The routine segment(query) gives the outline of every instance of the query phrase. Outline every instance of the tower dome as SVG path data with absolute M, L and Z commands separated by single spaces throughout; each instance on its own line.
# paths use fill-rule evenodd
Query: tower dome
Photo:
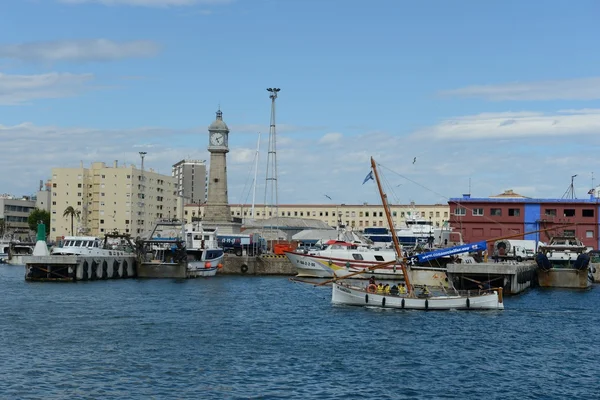
M 216 119 L 208 128 L 209 131 L 224 131 L 229 132 L 229 130 L 226 124 L 223 120 L 222 117 L 222 113 L 220 109 L 216 112 Z

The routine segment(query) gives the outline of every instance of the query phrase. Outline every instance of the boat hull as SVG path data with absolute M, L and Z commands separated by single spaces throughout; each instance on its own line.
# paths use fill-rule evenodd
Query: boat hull
M 581 289 L 586 289 L 591 287 L 593 279 L 591 272 L 588 268 L 580 270 L 568 268 L 553 268 L 548 270 L 538 269 L 538 281 L 540 287 L 568 288 Z
M 332 283 L 332 304 L 370 307 L 377 307 L 399 309 L 424 310 L 503 310 L 504 306 L 501 295 L 496 291 L 486 294 L 466 297 L 462 296 L 434 296 L 426 298 L 412 298 L 387 294 L 367 293 L 366 289 L 337 282 Z
M 342 277 L 361 271 L 366 273 L 354 275 L 348 278 L 367 279 L 372 276 L 380 280 L 400 280 L 404 278 L 400 266 L 389 266 L 387 267 L 368 269 L 377 265 L 377 262 L 363 261 L 353 261 L 342 259 L 290 252 L 285 252 L 287 258 L 297 270 L 297 277 L 325 278 Z
M 224 257 L 223 255 L 210 260 L 205 260 L 189 261 L 187 269 L 188 277 L 192 278 L 199 277 L 208 277 L 215 276 L 219 270 L 219 266 L 222 266 L 222 262 Z

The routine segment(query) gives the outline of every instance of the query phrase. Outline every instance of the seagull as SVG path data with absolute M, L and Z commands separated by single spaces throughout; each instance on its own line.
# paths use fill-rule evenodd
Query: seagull
M 329 196 L 325 194 L 324 196 L 328 198 L 330 200 L 331 200 L 333 199 Z
M 414 157 L 412 164 L 416 164 L 415 163 L 417 159 L 417 157 Z

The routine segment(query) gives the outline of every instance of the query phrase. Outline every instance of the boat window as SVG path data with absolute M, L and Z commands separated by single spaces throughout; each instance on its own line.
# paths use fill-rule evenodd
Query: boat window
M 81 245 L 81 240 L 77 240 L 76 242 L 75 240 L 75 247 L 80 247 Z
M 95 240 L 93 247 L 98 248 L 99 247 L 99 243 L 96 241 Z
M 376 255 L 374 256 L 377 261 L 384 261 L 384 257 L 380 255 Z
M 352 256 L 355 260 L 364 260 L 361 254 L 353 253 Z
M 201 240 L 201 239 L 200 235 L 195 235 L 194 238 L 194 240 Z

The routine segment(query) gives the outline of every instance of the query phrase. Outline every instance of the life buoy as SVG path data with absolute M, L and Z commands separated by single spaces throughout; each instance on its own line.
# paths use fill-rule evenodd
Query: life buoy
M 369 293 L 376 293 L 377 289 L 377 286 L 374 284 L 370 284 L 369 286 L 368 284 L 367 291 Z
M 242 273 L 246 273 L 248 270 L 248 266 L 246 264 L 242 264 L 240 268 Z

